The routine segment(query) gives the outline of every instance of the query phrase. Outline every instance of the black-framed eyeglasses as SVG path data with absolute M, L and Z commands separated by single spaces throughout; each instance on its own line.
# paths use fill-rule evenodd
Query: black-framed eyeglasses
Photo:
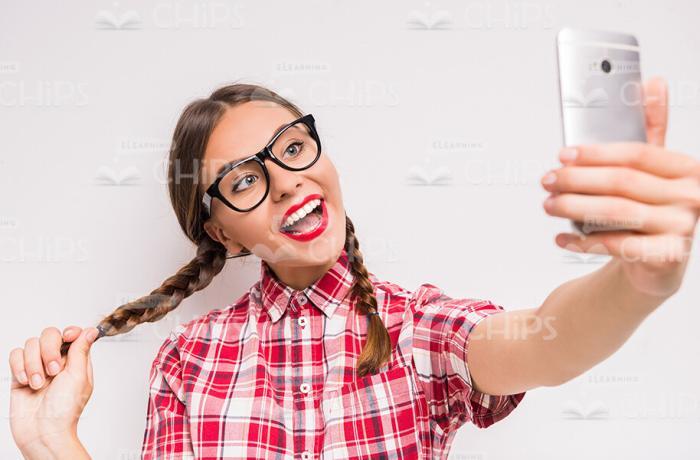
M 307 114 L 281 127 L 278 131 L 263 149 L 254 155 L 224 165 L 219 171 L 215 180 L 203 195 L 202 201 L 207 219 L 211 214 L 211 206 L 213 198 L 218 198 L 229 208 L 239 212 L 250 212 L 263 202 L 269 193 L 270 180 L 268 171 L 264 163 L 268 158 L 281 167 L 291 171 L 301 171 L 310 167 L 319 159 L 321 152 L 321 143 L 315 125 L 315 120 L 312 114 Z

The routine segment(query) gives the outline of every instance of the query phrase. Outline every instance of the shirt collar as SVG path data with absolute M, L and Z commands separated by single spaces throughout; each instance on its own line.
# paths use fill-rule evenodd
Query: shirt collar
M 290 287 L 278 279 L 275 274 L 265 260 L 261 260 L 260 277 L 260 286 L 263 309 L 267 311 L 273 323 L 281 318 L 292 299 L 300 293 L 304 294 L 308 300 L 330 318 L 348 294 L 352 286 L 354 279 L 346 250 L 344 248 L 333 266 L 318 280 L 303 290 L 297 290 Z

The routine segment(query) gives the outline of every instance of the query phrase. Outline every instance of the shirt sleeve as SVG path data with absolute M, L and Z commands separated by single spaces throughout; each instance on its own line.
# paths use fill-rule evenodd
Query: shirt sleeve
M 149 395 L 147 409 L 147 417 L 142 449 L 142 460 L 163 459 L 195 459 L 191 441 L 189 421 L 184 400 L 184 389 L 182 383 L 182 370 L 179 352 L 176 346 L 176 341 L 172 334 L 161 346 L 151 366 Z
M 418 375 L 427 399 L 431 418 L 447 436 L 468 421 L 480 428 L 485 428 L 506 417 L 523 399 L 525 392 L 511 395 L 491 395 L 474 390 L 467 362 L 470 333 L 479 322 L 489 316 L 504 311 L 502 307 L 487 300 L 473 299 L 454 299 L 444 294 L 441 289 L 427 283 L 420 286 L 411 296 L 410 305 L 414 320 L 413 356 Z

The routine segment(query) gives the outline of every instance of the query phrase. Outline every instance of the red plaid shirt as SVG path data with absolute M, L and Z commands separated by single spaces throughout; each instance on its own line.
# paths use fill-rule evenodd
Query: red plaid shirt
M 508 415 L 521 401 L 525 393 L 500 396 L 489 395 L 473 390 L 466 362 L 468 334 L 477 322 L 504 309 L 486 300 L 450 298 L 432 284 L 422 284 L 414 293 L 369 274 L 375 289 L 380 317 L 389 331 L 393 349 L 390 362 L 373 375 L 357 378 L 356 362 L 366 338 L 367 318 L 357 314 L 348 294 L 353 280 L 345 250 L 334 265 L 315 283 L 299 292 L 279 281 L 266 263 L 261 261 L 261 279 L 229 307 L 212 311 L 174 329 L 159 349 L 151 369 L 147 421 L 142 450 L 143 459 L 267 459 L 446 458 L 457 429 L 468 421 L 483 429 Z

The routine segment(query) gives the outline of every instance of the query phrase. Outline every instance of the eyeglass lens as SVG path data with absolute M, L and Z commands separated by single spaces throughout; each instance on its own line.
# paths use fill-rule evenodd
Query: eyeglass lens
M 241 210 L 245 210 L 256 206 L 264 197 L 268 186 L 265 175 L 259 162 L 255 160 L 248 160 L 229 171 L 222 179 L 219 184 L 219 191 L 230 203 Z M 318 154 L 318 145 L 311 133 L 309 127 L 300 122 L 289 127 L 279 135 L 271 147 L 272 153 L 288 167 L 300 170 L 309 166 L 316 158 Z

